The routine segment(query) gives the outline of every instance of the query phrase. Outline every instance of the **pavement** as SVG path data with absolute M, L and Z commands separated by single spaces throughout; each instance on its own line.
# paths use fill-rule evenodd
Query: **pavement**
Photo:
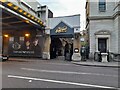
M 120 62 L 104 62 L 90 61 L 84 61 L 76 62 L 72 61 L 73 64 L 85 66 L 89 66 L 102 67 L 109 67 L 116 68 L 120 68 L 119 63 Z
M 76 61 L 78 62 L 74 61 L 71 61 L 71 63 L 78 65 L 84 66 L 88 66 L 101 67 L 109 67 L 116 68 L 120 68 L 119 62 L 111 61 L 113 62 L 99 62 L 92 60 L 88 60 L 84 61 L 78 61 L 80 62 Z M 16 60 L 16 58 L 11 58 L 9 59 L 14 61 L 15 61 L 15 60 L 21 62 L 23 62 L 27 61 L 25 62 L 30 61 L 41 60 L 38 58 L 29 58 L 29 61 L 28 58 L 17 58 L 18 59 Z M 56 59 L 52 59 L 51 61 L 55 60 Z

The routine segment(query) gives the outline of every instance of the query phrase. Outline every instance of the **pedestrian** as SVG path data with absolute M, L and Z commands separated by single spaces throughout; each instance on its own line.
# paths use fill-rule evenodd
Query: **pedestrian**
M 98 62 L 101 62 L 102 60 L 102 58 L 101 51 L 99 51 L 98 56 L 99 58 Z
M 82 46 L 81 49 L 81 54 L 82 60 L 84 60 L 85 62 L 86 56 L 86 51 L 84 46 Z
M 73 43 L 71 43 L 70 46 L 70 61 L 72 61 L 73 49 Z
M 86 51 L 86 59 L 89 59 L 89 46 L 88 45 L 85 47 Z
M 109 59 L 110 55 L 109 50 L 107 50 L 107 55 L 108 53 L 107 57 L 107 61 L 110 62 L 110 57 Z
M 65 60 L 68 60 L 69 56 L 69 45 L 67 41 L 66 42 L 64 52 Z

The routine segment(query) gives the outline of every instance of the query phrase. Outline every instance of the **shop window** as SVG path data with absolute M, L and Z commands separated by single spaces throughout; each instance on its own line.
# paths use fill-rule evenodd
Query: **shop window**
M 14 41 L 14 37 L 10 37 L 9 40 L 10 41 Z
M 20 37 L 20 41 L 24 41 L 24 37 Z
M 105 12 L 106 10 L 106 0 L 99 0 L 99 11 L 101 12 Z
M 38 16 L 40 19 L 41 16 L 39 12 L 38 11 Z

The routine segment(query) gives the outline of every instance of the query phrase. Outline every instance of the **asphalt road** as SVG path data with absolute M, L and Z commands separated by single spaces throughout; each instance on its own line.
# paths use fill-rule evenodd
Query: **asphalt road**
M 2 62 L 2 87 L 5 88 L 107 88 L 109 89 L 114 88 L 118 88 L 118 70 L 117 68 L 99 67 L 83 66 L 72 64 L 71 62 L 60 60 L 39 60 L 17 61 L 17 59 L 13 61 Z

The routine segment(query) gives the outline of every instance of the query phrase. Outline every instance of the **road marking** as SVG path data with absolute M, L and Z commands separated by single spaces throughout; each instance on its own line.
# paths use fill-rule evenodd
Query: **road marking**
M 108 75 L 95 73 L 91 73 L 79 72 L 72 72 L 64 71 L 60 71 L 46 70 L 41 70 L 37 69 L 25 68 L 20 68 L 23 70 L 31 71 L 44 72 L 49 73 L 53 73 L 66 74 L 74 74 L 78 75 L 82 74 L 85 75 L 91 75 L 102 76 L 106 76 L 109 77 L 107 76 L 114 77 L 119 77 L 116 75 Z
M 61 81 L 56 80 L 44 79 L 37 78 L 27 77 L 20 76 L 8 75 L 8 78 L 14 78 L 19 79 L 30 80 L 39 81 L 50 82 L 54 83 L 67 84 L 71 85 L 84 86 L 89 87 L 102 88 L 110 88 L 115 89 L 115 87 L 103 86 L 98 85 L 86 84 L 73 82 Z

